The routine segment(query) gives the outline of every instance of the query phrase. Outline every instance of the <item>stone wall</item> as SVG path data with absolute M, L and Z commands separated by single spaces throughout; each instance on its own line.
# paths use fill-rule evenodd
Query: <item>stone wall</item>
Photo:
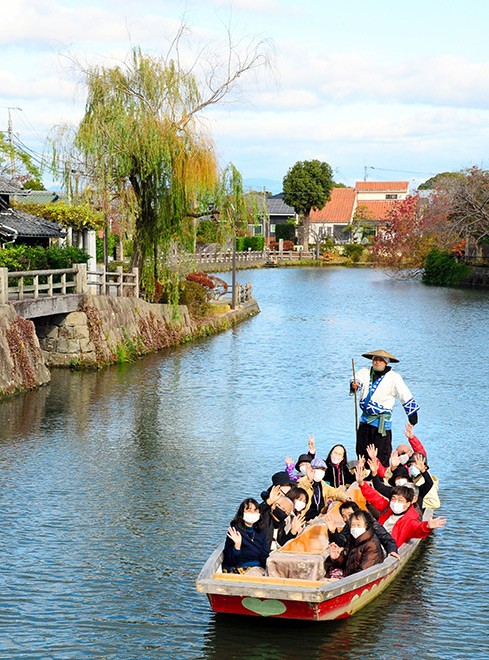
M 254 299 L 233 310 L 224 304 L 214 307 L 212 316 L 198 321 L 191 319 L 185 306 L 178 307 L 178 318 L 174 317 L 174 309 L 167 305 L 151 304 L 137 298 L 117 298 L 109 296 L 93 296 L 85 295 L 80 310 L 63 315 L 52 316 L 36 320 L 36 324 L 18 315 L 11 304 L 0 305 L 0 396 L 36 388 L 50 381 L 49 367 L 99 367 L 131 360 L 141 355 L 225 330 L 259 312 L 259 307 Z
M 234 311 L 227 311 L 207 319 L 196 321 L 191 319 L 185 306 L 179 306 L 176 319 L 172 306 L 162 304 L 152 304 L 136 298 L 117 298 L 110 296 L 93 296 L 85 295 L 79 311 L 70 313 L 65 316 L 55 316 L 35 323 L 47 366 L 82 367 L 97 367 L 129 360 L 141 355 L 185 342 L 191 339 L 221 331 L 242 320 L 259 312 L 258 304 L 254 301 Z
M 18 315 L 10 304 L 0 305 L 0 396 L 34 388 L 49 382 L 50 374 L 41 351 L 33 322 Z

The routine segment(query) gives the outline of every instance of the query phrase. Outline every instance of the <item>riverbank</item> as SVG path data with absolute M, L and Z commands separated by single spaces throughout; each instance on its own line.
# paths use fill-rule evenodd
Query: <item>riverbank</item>
M 18 315 L 11 305 L 0 305 L 0 397 L 35 388 L 50 382 L 50 368 L 98 369 L 122 362 L 130 362 L 143 355 L 221 332 L 259 313 L 260 309 L 256 300 L 252 299 L 232 311 L 227 303 L 213 305 L 209 317 L 194 320 L 190 315 L 186 306 L 179 306 L 176 311 L 169 305 L 149 303 L 140 299 L 85 295 L 80 310 L 64 315 L 59 315 L 33 322 Z

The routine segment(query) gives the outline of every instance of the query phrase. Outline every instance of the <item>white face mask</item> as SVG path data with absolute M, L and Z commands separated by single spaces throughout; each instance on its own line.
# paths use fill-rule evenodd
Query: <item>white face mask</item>
M 340 455 L 336 453 L 332 453 L 330 457 L 331 462 L 335 465 L 338 465 L 343 460 L 343 456 Z
M 305 508 L 306 504 L 306 503 L 300 500 L 296 500 L 294 504 L 294 507 L 297 512 L 299 512 L 303 510 Z
M 364 527 L 354 527 L 349 529 L 352 536 L 356 539 L 366 532 L 366 528 Z
M 404 513 L 405 509 L 405 504 L 401 502 L 393 501 L 395 502 L 390 502 L 390 507 L 393 513 L 397 515 Z
M 321 482 L 323 479 L 325 475 L 325 471 L 320 469 L 315 469 L 314 472 L 313 478 L 315 482 Z
M 408 461 L 410 457 L 405 453 L 404 453 L 400 455 L 400 461 L 401 465 L 405 465 Z
M 396 480 L 395 483 L 396 486 L 402 486 L 408 483 L 408 480 L 404 478 L 403 478 Z
M 258 512 L 245 512 L 243 515 L 243 519 L 245 523 L 251 524 L 255 524 L 260 518 L 260 513 Z
M 411 465 L 409 469 L 410 475 L 414 478 L 420 475 L 421 473 L 419 469 L 414 465 Z
M 299 471 L 302 475 L 306 475 L 307 471 L 307 464 L 303 464 L 299 466 Z

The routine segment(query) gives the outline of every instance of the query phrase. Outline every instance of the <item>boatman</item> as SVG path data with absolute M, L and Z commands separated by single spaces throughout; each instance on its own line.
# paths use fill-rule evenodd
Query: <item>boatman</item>
M 389 364 L 398 363 L 398 359 L 383 350 L 374 350 L 361 356 L 372 360 L 371 368 L 362 368 L 356 374 L 356 382 L 351 381 L 350 392 L 359 391 L 360 401 L 359 403 L 362 413 L 357 433 L 356 452 L 358 456 L 367 456 L 367 445 L 374 444 L 378 451 L 378 459 L 384 466 L 388 466 L 392 448 L 392 429 L 391 415 L 395 400 L 399 399 L 403 406 L 410 423 L 414 426 L 418 420 L 417 412 L 419 408 L 411 392 L 400 375 L 392 370 Z

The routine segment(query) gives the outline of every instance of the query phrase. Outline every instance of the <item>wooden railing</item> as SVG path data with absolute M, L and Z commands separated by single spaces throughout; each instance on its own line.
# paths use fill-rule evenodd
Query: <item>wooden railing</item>
M 236 284 L 236 304 L 238 305 L 243 304 L 251 300 L 253 296 L 252 287 L 252 282 L 248 282 L 242 285 L 238 281 Z
M 0 268 L 0 304 L 26 300 L 34 300 L 70 294 L 80 294 L 91 293 L 120 296 L 139 297 L 139 285 L 138 268 L 128 273 L 124 273 L 120 267 L 114 272 L 106 272 L 88 273 L 86 264 L 76 264 L 73 268 L 29 271 L 9 271 L 5 268 Z
M 124 272 L 122 267 L 118 266 L 115 272 L 100 271 L 88 272 L 88 283 L 89 291 L 98 295 L 113 295 L 119 297 L 139 297 L 139 283 L 138 268 L 133 268 L 131 272 Z
M 232 251 L 228 250 L 229 251 L 207 252 L 197 253 L 193 255 L 196 265 L 227 264 L 225 263 L 232 265 L 233 257 Z M 236 252 L 236 261 L 237 265 L 241 265 L 245 263 L 253 263 L 266 261 L 268 252 L 266 251 L 250 251 Z

